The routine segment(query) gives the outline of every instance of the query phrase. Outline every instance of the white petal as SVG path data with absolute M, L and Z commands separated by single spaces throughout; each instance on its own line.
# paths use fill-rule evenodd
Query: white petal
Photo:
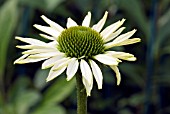
M 108 12 L 106 11 L 103 17 L 97 24 L 93 25 L 92 29 L 97 30 L 95 31 L 100 32 L 104 25 L 108 15 Z
M 120 44 L 124 42 L 126 45 L 126 43 L 129 39 L 136 31 L 135 29 L 131 31 L 121 35 L 111 42 L 110 42 L 106 44 L 105 45 L 106 49 L 110 48 L 114 46 L 120 46 Z M 136 42 L 139 42 L 140 41 L 138 38 Z M 135 38 L 135 40 L 136 40 L 136 39 Z
M 67 75 L 67 81 L 71 80 L 73 76 L 74 76 L 78 69 L 79 63 L 77 59 L 76 58 L 72 58 L 70 62 L 68 64 L 66 73 Z
M 45 26 L 35 24 L 34 26 L 33 24 L 33 26 L 41 31 L 50 35 L 56 38 L 60 35 L 60 32 L 59 32 L 53 28 Z
M 56 40 L 56 38 L 43 34 L 39 34 L 40 36 L 46 39 L 51 40 Z
M 125 28 L 126 27 L 122 27 L 115 32 L 110 34 L 107 38 L 103 38 L 104 42 L 107 42 L 112 40 L 120 34 Z
M 95 56 L 94 55 L 94 59 L 95 59 L 104 64 L 109 65 L 118 65 L 118 61 L 119 62 L 116 58 L 109 56 L 105 54 L 99 54 Z
M 117 22 L 112 24 L 104 29 L 101 33 L 101 35 L 105 38 L 107 38 L 110 34 L 114 32 L 124 23 L 125 19 L 120 20 L 122 21 L 117 21 Z
M 57 52 L 58 50 L 52 48 L 50 49 L 33 49 L 22 52 L 22 54 L 32 54 L 45 53 L 53 52 Z
M 89 85 L 91 85 L 92 75 L 92 73 L 90 67 L 86 61 L 82 59 L 81 58 L 80 65 L 80 69 L 82 73 L 82 76 L 88 81 Z
M 42 16 L 41 15 L 42 19 L 52 27 L 56 29 L 57 31 L 61 33 L 61 32 L 65 29 L 62 27 L 58 24 L 52 21 L 43 15 Z
M 117 42 L 118 43 L 130 38 L 136 31 L 136 29 L 133 30 L 128 32 L 117 37 L 113 42 Z
M 86 90 L 87 96 L 90 96 L 91 95 L 91 91 L 93 87 L 93 78 L 92 78 L 90 86 L 89 83 L 84 77 L 82 77 L 82 81 L 84 85 Z
M 15 47 L 22 49 L 33 49 L 34 47 L 34 45 L 18 45 Z M 42 46 L 41 45 L 41 47 L 42 47 Z
M 107 51 L 106 53 L 114 57 L 125 60 L 130 61 L 135 61 L 136 59 L 137 58 L 133 56 L 135 55 L 129 53 L 121 52 L 111 51 Z
M 25 38 L 19 37 L 15 37 L 15 39 L 16 39 L 29 44 L 36 45 L 45 46 L 46 44 L 46 43 L 36 39 L 30 38 Z
M 68 62 L 69 58 L 63 58 L 59 60 L 58 60 L 53 67 L 52 67 L 46 80 L 49 81 L 60 75 L 63 71 L 64 73 L 65 68 L 66 70 L 67 64 L 65 64 L 67 60 Z
M 58 42 L 54 40 L 54 41 L 48 43 L 47 42 L 46 47 L 50 48 L 49 47 L 57 49 L 56 48 L 58 44 Z
M 47 57 L 47 58 L 55 56 L 61 53 L 59 52 L 51 52 L 47 53 L 42 53 L 31 55 L 30 54 L 29 58 L 42 58 Z
M 66 66 L 63 66 L 63 67 L 59 69 L 54 71 L 53 68 L 54 67 L 56 66 L 53 66 L 50 71 L 48 76 L 46 80 L 47 82 L 50 81 L 58 76 L 62 73 L 63 73 L 66 68 Z
M 15 63 L 20 64 L 31 63 L 41 61 L 47 59 L 47 57 L 41 58 L 30 58 L 28 57 L 24 59 L 21 59 L 15 62 Z
M 74 26 L 78 26 L 76 22 L 70 18 L 68 18 L 67 23 L 67 28 L 73 27 Z
M 98 65 L 92 60 L 90 60 L 90 64 L 92 69 L 93 74 L 98 85 L 98 89 L 102 89 L 103 80 L 103 76 L 101 71 Z
M 91 19 L 91 12 L 88 12 L 88 13 L 84 19 L 82 23 L 82 27 L 83 26 L 89 27 Z
M 15 47 L 22 49 L 57 49 L 56 46 L 57 46 L 57 42 L 53 41 L 53 42 L 42 44 L 44 45 L 40 45 L 37 43 L 38 44 L 28 45 L 18 45 Z
M 59 55 L 55 57 L 53 57 L 43 62 L 42 67 L 42 69 L 46 69 L 50 67 L 51 67 L 59 61 L 57 60 L 60 60 L 65 57 L 63 55 Z M 64 60 L 66 60 L 65 58 Z
M 59 60 L 54 64 L 56 64 L 54 70 L 53 68 L 54 71 L 59 69 L 65 66 L 67 67 L 69 62 L 72 60 L 69 58 L 63 58 Z
M 21 56 L 21 57 L 14 61 L 14 64 L 23 64 L 25 63 L 21 63 L 20 60 L 22 60 L 29 56 L 29 54 L 25 54 Z
M 22 49 L 45 49 L 49 48 L 50 49 L 55 47 L 48 46 L 47 44 L 43 46 L 35 45 L 18 45 L 15 47 Z
M 123 42 L 121 42 L 113 45 L 115 46 L 119 46 L 132 44 L 140 42 L 142 40 L 139 38 L 133 38 L 131 39 L 124 40 Z
M 116 74 L 117 81 L 117 85 L 119 85 L 121 81 L 121 78 L 119 70 L 117 66 L 110 66 L 114 71 Z

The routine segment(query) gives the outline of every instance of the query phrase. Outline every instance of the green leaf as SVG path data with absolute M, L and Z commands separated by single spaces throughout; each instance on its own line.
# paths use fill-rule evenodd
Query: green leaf
M 0 96 L 0 114 L 3 113 L 4 108 L 3 103 L 3 97 L 1 93 Z
M 62 77 L 58 78 L 56 82 L 55 82 L 45 91 L 44 95 L 43 104 L 55 104 L 59 103 L 69 96 L 74 89 L 75 87 L 75 80 L 73 79 L 70 81 L 66 81 L 66 79 Z
M 129 18 L 130 16 L 130 19 L 138 25 L 141 30 L 142 30 L 146 37 L 147 38 L 149 38 L 149 23 L 147 21 L 146 16 L 143 9 L 142 10 L 142 5 L 140 4 L 142 4 L 140 0 L 118 0 L 116 1 L 119 8 L 125 11 L 125 14 L 126 12 Z
M 10 101 L 14 102 L 15 97 L 19 94 L 18 93 L 24 92 L 23 91 L 27 88 L 28 88 L 31 82 L 31 80 L 27 77 L 29 76 L 23 75 L 22 75 L 18 77 L 15 82 L 12 83 L 12 85 L 8 90 L 8 97 L 10 100 Z
M 155 55 L 157 58 L 158 53 L 161 53 L 161 55 L 166 54 L 170 52 L 169 49 L 168 49 L 169 47 L 168 47 L 169 45 L 170 41 L 169 43 L 168 41 L 170 33 L 169 31 L 170 29 L 170 7 L 165 13 L 159 20 L 158 23 L 159 21 L 159 26 L 156 40 L 154 48 Z M 166 44 L 166 42 L 168 46 L 167 46 L 168 48 L 167 49 L 163 44 Z M 163 49 L 163 51 L 159 51 L 161 50 L 160 49 L 162 50 L 162 46 L 164 48 L 166 49 Z
M 35 75 L 34 82 L 35 87 L 39 89 L 43 89 L 47 84 L 46 79 L 48 75 L 49 71 L 50 70 L 45 70 L 39 69 L 36 73 Z
M 46 8 L 48 11 L 53 11 L 58 5 L 64 1 L 66 0 L 45 0 Z
M 144 103 L 145 93 L 144 95 L 141 91 L 141 93 L 137 93 L 133 94 L 129 97 L 127 98 L 123 98 L 119 100 L 118 105 L 121 107 L 125 107 L 129 105 L 135 107 Z
M 118 114 L 133 114 L 130 109 L 126 108 L 124 109 L 120 109 L 122 110 L 118 111 Z
M 40 95 L 37 91 L 33 90 L 25 90 L 23 91 L 19 94 L 18 95 L 15 100 L 14 108 L 15 107 L 16 114 L 27 114 L 28 112 L 32 105 L 33 107 L 40 99 Z
M 129 63 L 124 64 L 126 63 L 120 65 L 120 72 L 124 73 L 124 74 L 130 78 L 130 80 L 128 84 L 131 85 L 131 84 L 135 84 L 136 87 L 137 85 L 142 88 L 143 87 L 143 83 L 145 83 L 144 77 L 143 77 L 139 74 L 141 74 L 142 71 L 143 73 L 143 67 L 137 65 L 132 63 L 133 64 Z
M 28 6 L 32 8 L 41 8 L 45 9 L 45 1 L 43 0 L 19 0 L 20 3 L 24 5 Z
M 129 105 L 134 106 L 134 107 L 144 103 L 145 95 L 142 93 L 135 93 L 137 94 L 133 94 L 130 98 L 128 98 Z
M 35 1 L 31 0 L 19 0 L 20 3 L 26 5 L 28 5 L 33 8 L 37 8 L 47 11 L 51 12 L 54 11 L 54 10 L 58 5 L 64 1 L 66 0 L 33 0 Z
M 66 114 L 66 112 L 64 108 L 59 105 L 44 105 L 46 106 L 42 106 L 40 107 L 36 110 L 31 113 L 32 114 Z
M 0 37 L 1 41 L 0 42 L 0 78 L 2 74 L 3 75 L 4 70 L 5 66 L 6 59 L 7 55 L 7 51 L 10 39 L 12 36 L 14 31 L 17 24 L 18 16 L 17 1 L 15 0 L 8 0 L 0 9 Z

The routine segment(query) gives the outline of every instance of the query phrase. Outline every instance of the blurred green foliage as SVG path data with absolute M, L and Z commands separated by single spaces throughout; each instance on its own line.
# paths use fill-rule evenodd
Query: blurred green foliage
M 136 62 L 132 63 L 125 62 L 119 66 L 122 76 L 122 80 L 121 84 L 118 88 L 115 83 L 115 74 L 108 68 L 103 66 L 104 76 L 104 84 L 102 90 L 97 90 L 96 84 L 92 92 L 92 96 L 88 98 L 88 104 L 89 114 L 95 114 L 93 113 L 101 114 L 105 113 L 112 114 L 143 114 L 144 110 L 146 95 L 146 89 L 147 87 L 146 82 L 148 69 L 147 68 L 147 64 L 153 64 L 151 63 L 147 63 L 146 59 L 149 46 L 148 42 L 153 33 L 151 35 L 151 17 L 153 12 L 151 12 L 152 1 L 134 0 L 58 0 L 0 0 L 0 77 L 0 114 L 75 114 L 76 110 L 76 104 L 75 81 L 66 82 L 64 74 L 53 81 L 46 83 L 45 80 L 48 74 L 48 70 L 40 70 L 40 64 L 36 63 L 25 65 L 13 65 L 13 61 L 20 56 L 21 51 L 14 48 L 19 42 L 16 42 L 14 38 L 16 35 L 23 36 L 31 36 L 35 38 L 40 38 L 38 35 L 38 31 L 31 26 L 36 23 L 41 25 L 45 24 L 40 17 L 41 15 L 45 15 L 54 21 L 65 27 L 67 17 L 71 17 L 80 24 L 88 10 L 92 12 L 92 24 L 96 23 L 103 15 L 106 10 L 109 11 L 109 16 L 105 26 L 110 24 L 122 18 L 126 18 L 126 22 L 125 24 L 127 32 L 135 27 L 138 30 L 134 37 L 140 37 L 143 42 L 134 45 L 117 48 L 115 49 L 133 53 L 138 59 Z M 169 0 L 163 0 L 157 2 L 156 23 L 156 29 L 153 45 L 153 57 L 154 65 L 152 84 L 151 108 L 152 114 L 166 114 L 170 113 L 169 95 L 170 83 L 170 72 L 169 68 L 170 60 L 170 2 Z

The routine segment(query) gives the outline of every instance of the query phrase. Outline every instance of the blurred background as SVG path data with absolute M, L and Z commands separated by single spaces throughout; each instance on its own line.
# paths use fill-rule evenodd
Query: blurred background
M 98 90 L 95 82 L 92 94 L 88 99 L 88 114 L 166 114 L 170 114 L 170 52 L 170 0 L 0 0 L 0 114 L 76 114 L 76 95 L 75 80 L 66 83 L 65 74 L 46 84 L 45 80 L 48 74 L 49 69 L 45 70 L 40 70 L 42 62 L 20 65 L 13 65 L 14 60 L 18 58 L 23 50 L 15 48 L 16 45 L 23 44 L 15 40 L 15 36 L 32 37 L 36 39 L 45 40 L 38 35 L 40 32 L 32 26 L 34 24 L 47 25 L 39 16 L 44 15 L 64 27 L 66 27 L 67 18 L 70 17 L 80 25 L 88 11 L 92 11 L 92 20 L 91 25 L 97 23 L 102 17 L 105 11 L 109 11 L 109 16 L 106 22 L 105 27 L 123 18 L 127 19 L 124 25 L 127 29 L 123 32 L 129 31 L 136 27 L 137 31 L 133 37 L 141 37 L 142 42 L 135 44 L 112 49 L 128 52 L 133 54 L 137 57 L 137 61 L 133 62 L 127 62 L 125 61 L 121 64 L 119 66 L 122 78 L 120 86 L 116 86 L 115 73 L 108 67 L 101 67 L 104 75 L 104 82 L 102 90 Z

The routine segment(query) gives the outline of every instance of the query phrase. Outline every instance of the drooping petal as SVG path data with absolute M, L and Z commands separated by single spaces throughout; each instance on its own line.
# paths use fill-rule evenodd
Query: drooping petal
M 34 45 L 18 45 L 15 47 L 22 49 L 34 49 L 35 45 L 34 47 Z M 45 47 L 43 46 L 36 46 L 37 47 Z
M 36 44 L 26 45 L 18 45 L 15 47 L 22 49 L 57 49 L 56 46 L 57 46 L 57 42 L 53 41 L 54 42 L 46 43 L 42 44 L 44 45 L 38 44 L 34 43 Z
M 89 59 L 92 70 L 94 76 L 98 86 L 98 89 L 102 89 L 103 80 L 103 76 L 101 71 L 99 67 L 93 60 L 90 60 Z
M 47 58 L 55 56 L 61 53 L 57 52 L 50 52 L 48 53 L 40 53 L 28 56 L 30 57 L 28 58 L 42 58 L 46 57 Z
M 64 59 L 63 61 L 68 60 L 63 58 L 65 57 L 63 55 L 59 55 L 55 57 L 53 57 L 43 62 L 42 67 L 42 69 L 46 69 L 51 67 L 59 61 L 59 60 Z
M 107 38 L 110 34 L 114 32 L 124 23 L 125 19 L 120 20 L 122 21 L 117 21 L 117 22 L 112 24 L 104 29 L 100 34 L 105 38 Z
M 36 24 L 34 25 L 33 26 L 43 32 L 52 36 L 56 38 L 60 35 L 60 32 L 59 32 L 53 28 L 49 27 Z
M 71 60 L 70 58 L 64 58 L 60 60 L 55 63 L 56 64 L 57 64 L 53 70 L 54 70 L 54 71 L 59 69 L 63 67 L 64 66 L 66 66 L 67 68 L 68 64 Z M 65 59 L 67 60 L 64 60 Z
M 20 57 L 18 61 L 18 59 L 13 63 L 21 64 L 30 63 L 37 62 L 47 59 L 49 57 L 37 58 L 29 58 L 29 55 L 27 58 L 23 58 L 23 55 L 21 59 Z M 26 53 L 26 55 L 27 55 L 27 54 Z
M 116 74 L 117 81 L 117 85 L 119 85 L 121 81 L 121 78 L 119 70 L 117 66 L 113 65 L 114 66 L 110 66 L 114 71 Z
M 42 46 L 36 45 L 18 45 L 15 47 L 22 49 L 45 49 L 49 48 L 50 49 L 55 47 L 50 47 L 52 46 L 45 44 L 47 45 Z
M 66 66 L 64 66 L 59 69 L 54 71 L 55 70 L 53 70 L 55 66 L 53 66 L 50 71 L 48 76 L 46 80 L 47 82 L 52 80 L 57 77 L 62 73 L 63 73 L 66 68 Z
M 69 58 L 63 58 L 61 59 L 56 62 L 55 63 L 55 64 L 51 69 L 47 78 L 46 81 L 49 81 L 55 78 L 61 74 L 62 73 L 63 73 L 67 66 L 67 64 L 66 64 L 69 60 Z
M 79 63 L 77 59 L 76 58 L 72 58 L 70 62 L 68 64 L 66 73 L 67 75 L 67 81 L 71 80 L 73 76 L 74 76 L 78 69 Z
M 49 36 L 45 34 L 39 34 L 40 36 L 46 39 L 51 40 L 56 40 L 56 38 Z
M 86 61 L 82 59 L 81 58 L 80 65 L 80 69 L 83 77 L 88 81 L 89 85 L 91 85 L 92 75 L 92 73 L 90 67 Z
M 116 44 L 112 44 L 115 46 L 119 46 L 132 44 L 140 42 L 142 40 L 139 38 L 131 38 L 133 39 L 128 39 Z
M 113 41 L 106 44 L 105 45 L 106 49 L 110 48 L 116 45 L 117 44 L 118 44 L 125 41 L 131 37 L 136 31 L 135 29 L 131 31 L 126 33 L 119 36 L 114 40 Z
M 70 18 L 68 18 L 67 23 L 67 28 L 73 27 L 74 26 L 78 26 L 76 22 Z
M 19 64 L 23 64 L 25 63 L 21 63 L 20 60 L 22 60 L 29 56 L 29 54 L 25 54 L 21 56 L 21 57 L 14 61 L 14 64 L 17 64 L 15 63 Z
M 100 32 L 104 25 L 108 15 L 108 12 L 106 11 L 103 17 L 97 24 L 93 25 L 92 29 L 97 30 L 95 31 Z
M 52 21 L 45 16 L 43 15 L 42 14 L 41 18 L 52 27 L 56 29 L 57 31 L 61 33 L 64 29 L 63 27 L 62 27 L 58 24 Z
M 47 48 L 49 49 L 33 49 L 22 52 L 22 54 L 33 54 L 44 53 L 53 52 L 57 52 L 58 50 L 51 48 L 52 49 Z
M 133 56 L 135 55 L 129 53 L 121 52 L 111 51 L 107 51 L 106 54 L 108 54 L 114 57 L 124 60 L 131 61 L 135 61 L 136 59 L 137 58 Z
M 36 39 L 30 38 L 25 38 L 19 37 L 15 37 L 15 39 L 19 40 L 26 43 L 33 45 L 37 45 L 42 46 L 46 45 L 46 43 Z
M 110 34 L 108 37 L 104 38 L 103 37 L 104 42 L 107 42 L 112 40 L 120 34 L 125 28 L 126 27 L 122 27 L 116 31 L 115 32 Z
M 118 42 L 118 43 L 130 38 L 137 30 L 135 29 L 133 30 L 128 32 L 121 35 L 116 38 L 113 42 Z
M 70 58 L 63 58 L 55 62 L 55 68 L 53 69 L 54 71 L 59 69 L 64 66 L 68 66 L 69 61 L 70 63 Z
M 45 47 L 50 48 L 48 47 L 52 48 L 56 48 L 58 44 L 58 42 L 54 40 L 54 41 L 48 43 L 47 42 Z
M 89 82 L 83 77 L 82 76 L 82 81 L 84 85 L 86 90 L 87 96 L 90 96 L 91 95 L 91 91 L 93 87 L 93 79 L 92 77 L 91 84 L 89 84 Z
M 119 60 L 113 57 L 109 56 L 106 54 L 99 54 L 95 56 L 94 55 L 94 59 L 95 59 L 104 64 L 109 65 L 118 65 Z
M 84 19 L 82 23 L 82 27 L 83 26 L 89 27 L 91 19 L 91 12 L 88 12 L 88 13 Z

